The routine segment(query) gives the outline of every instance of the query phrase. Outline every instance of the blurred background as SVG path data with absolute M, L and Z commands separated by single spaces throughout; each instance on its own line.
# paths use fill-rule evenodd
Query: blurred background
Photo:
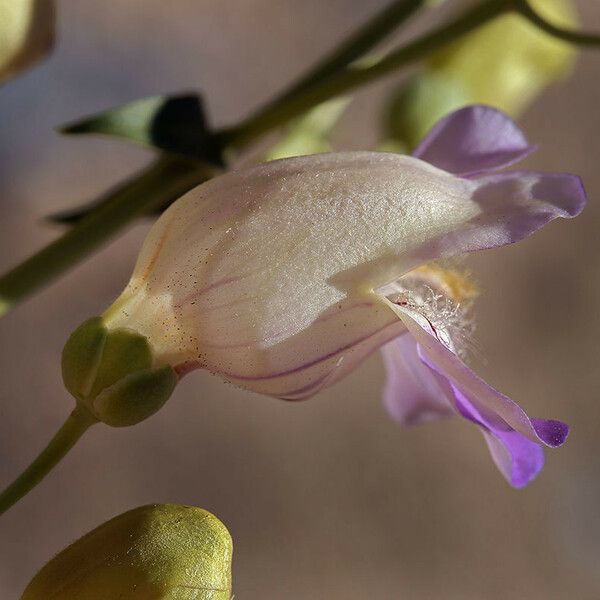
M 93 428 L 49 478 L 0 521 L 0 598 L 17 598 L 37 569 L 68 543 L 115 514 L 152 501 L 199 505 L 217 514 L 234 537 L 234 592 L 240 600 L 486 599 L 600 599 L 600 351 L 600 168 L 600 53 L 582 51 L 571 79 L 549 88 L 519 120 L 530 139 L 540 144 L 539 152 L 527 160 L 527 168 L 578 173 L 583 177 L 591 202 L 580 219 L 553 223 L 531 239 L 505 250 L 484 252 L 467 260 L 483 291 L 476 310 L 477 341 L 482 350 L 472 364 L 488 381 L 521 403 L 531 415 L 560 418 L 572 424 L 572 435 L 564 448 L 547 452 L 547 467 L 527 490 L 512 491 L 494 467 L 477 429 L 457 419 L 405 430 L 389 420 L 379 401 L 384 371 L 377 355 L 345 381 L 308 402 L 293 404 L 248 394 L 200 371 L 184 379 L 172 400 L 155 417 L 131 429 Z M 233 3 L 209 0 L 89 2 L 59 1 L 57 48 L 48 60 L 0 89 L 0 269 L 5 270 L 57 235 L 61 228 L 42 222 L 43 216 L 91 199 L 147 162 L 152 153 L 118 141 L 60 137 L 52 128 L 69 120 L 143 96 L 192 89 L 203 91 L 214 124 L 232 124 L 285 85 L 389 0 L 249 0 Z M 149 223 L 142 223 L 0 321 L 0 483 L 11 481 L 44 445 L 73 406 L 60 381 L 60 352 L 68 334 L 83 320 L 102 311 L 125 285 Z M 335 138 L 337 148 L 369 149 L 380 140 L 376 125 L 386 90 L 404 76 L 399 74 L 361 91 L 340 122 Z M 600 30 L 600 4 L 595 0 L 577 2 L 586 28 Z M 424 27 L 428 19 L 415 21 L 401 38 Z

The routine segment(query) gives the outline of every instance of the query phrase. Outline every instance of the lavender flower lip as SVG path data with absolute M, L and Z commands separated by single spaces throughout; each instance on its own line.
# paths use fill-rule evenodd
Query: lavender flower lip
M 504 114 L 485 106 L 471 106 L 451 114 L 436 125 L 412 157 L 378 152 L 329 153 L 274 161 L 218 177 L 192 190 L 170 207 L 150 230 L 127 288 L 102 317 L 109 329 L 126 328 L 146 337 L 152 349 L 154 368 L 169 364 L 179 375 L 203 367 L 246 389 L 271 396 L 293 400 L 310 397 L 355 369 L 369 354 L 383 346 L 391 380 L 386 389 L 386 405 L 400 421 L 413 422 L 443 414 L 459 414 L 480 427 L 500 469 L 514 486 L 524 485 L 540 471 L 544 459 L 540 444 L 561 445 L 568 429 L 558 422 L 529 419 L 517 405 L 485 384 L 459 359 L 460 327 L 449 327 L 444 314 L 437 314 L 421 291 L 424 283 L 459 311 L 460 296 L 451 275 L 422 265 L 471 252 L 510 244 L 525 238 L 555 218 L 577 216 L 586 202 L 581 181 L 574 175 L 518 171 L 497 173 L 534 151 L 516 125 Z M 397 346 L 394 356 L 408 354 L 424 388 L 418 403 L 408 389 L 388 342 Z
M 403 424 L 417 424 L 456 414 L 479 426 L 495 463 L 510 484 L 518 488 L 524 487 L 538 475 L 544 464 L 543 444 L 554 448 L 565 442 L 569 432 L 568 425 L 556 420 L 530 419 L 518 405 L 485 383 L 461 361 L 456 352 L 457 341 L 443 315 L 430 313 L 427 298 L 411 296 L 411 292 L 402 288 L 402 281 L 409 275 L 394 284 L 407 295 L 393 305 L 410 332 L 383 346 L 382 353 L 388 376 L 384 392 L 384 403 L 392 418 Z M 463 109 L 440 121 L 413 153 L 464 177 L 475 178 L 517 162 L 535 150 L 515 124 L 499 111 L 482 106 Z M 516 222 L 509 229 L 516 240 L 534 230 L 537 223 L 556 216 L 575 216 L 583 209 L 586 199 L 582 184 L 578 177 L 562 174 L 549 174 L 532 186 L 531 191 L 549 199 L 566 199 L 565 205 L 555 204 L 556 212 L 551 209 L 543 215 L 531 215 Z M 427 279 L 427 289 L 450 302 L 455 301 L 456 314 L 459 307 L 455 289 L 448 289 L 447 280 L 450 273 L 426 272 L 412 275 L 413 280 Z M 524 180 L 533 174 L 523 173 L 508 173 L 491 179 L 492 185 L 504 185 L 509 199 L 515 182 L 510 177 Z M 452 148 L 459 148 L 459 153 L 451 154 Z

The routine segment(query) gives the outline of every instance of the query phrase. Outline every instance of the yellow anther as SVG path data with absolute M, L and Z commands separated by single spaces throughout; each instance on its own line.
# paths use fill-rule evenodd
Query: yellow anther
M 467 305 L 474 301 L 479 294 L 479 290 L 467 271 L 454 268 L 445 268 L 435 263 L 430 263 L 421 266 L 410 272 L 410 275 L 420 276 L 429 281 L 432 287 L 441 291 L 451 300 L 456 304 Z

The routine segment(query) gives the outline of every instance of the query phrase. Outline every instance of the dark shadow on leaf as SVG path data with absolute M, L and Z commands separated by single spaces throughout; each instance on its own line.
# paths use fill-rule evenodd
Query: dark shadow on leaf
M 224 163 L 221 149 L 208 128 L 201 98 L 197 94 L 168 98 L 158 109 L 150 123 L 150 137 L 153 145 L 162 149 L 200 159 L 222 167 Z
M 141 144 L 151 146 L 163 151 L 203 161 L 220 167 L 224 165 L 222 150 L 218 141 L 208 126 L 201 97 L 195 93 L 176 96 L 158 96 L 145 98 L 116 107 L 80 121 L 59 128 L 60 133 L 71 134 L 99 134 L 119 137 Z

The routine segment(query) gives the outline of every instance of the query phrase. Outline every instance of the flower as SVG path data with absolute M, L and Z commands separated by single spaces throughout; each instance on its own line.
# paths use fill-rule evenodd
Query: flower
M 0 0 L 0 81 L 10 78 L 39 60 L 51 49 L 54 38 L 55 5 L 53 0 Z
M 385 146 L 402 143 L 413 149 L 436 121 L 452 111 L 469 104 L 490 104 L 515 117 L 524 111 L 547 86 L 566 77 L 572 68 L 577 52 L 574 47 L 545 33 L 519 15 L 508 13 L 497 18 L 432 55 L 421 72 L 402 84 L 393 94 L 385 118 L 385 129 L 389 137 Z M 529 0 L 531 7 L 552 22 L 565 27 L 575 27 L 578 21 L 576 8 L 571 0 Z
M 105 327 L 131 329 L 148 339 L 156 366 L 171 365 L 179 375 L 203 367 L 248 390 L 284 399 L 306 399 L 355 369 L 371 353 L 391 341 L 384 351 L 391 377 L 385 394 L 388 407 L 401 421 L 419 421 L 441 413 L 457 412 L 483 428 L 496 461 L 514 485 L 520 485 L 541 467 L 540 444 L 559 445 L 566 437 L 567 427 L 554 421 L 530 420 L 519 407 L 487 386 L 466 367 L 457 353 L 461 342 L 461 310 L 452 304 L 472 293 L 460 276 L 427 266 L 429 262 L 517 242 L 557 217 L 571 218 L 581 212 L 586 200 L 580 180 L 574 175 L 520 171 L 497 173 L 499 169 L 517 162 L 533 150 L 515 124 L 503 114 L 485 106 L 472 106 L 448 116 L 435 127 L 412 156 L 368 152 L 346 152 L 290 158 L 231 172 L 197 187 L 173 204 L 152 227 L 142 248 L 132 278 L 122 294 L 103 315 Z M 406 376 L 407 387 L 418 379 L 425 392 L 410 396 L 397 379 Z
M 170 598 L 193 598 L 197 600 L 231 600 L 231 579 L 232 539 L 224 524 L 208 511 L 196 507 L 170 504 L 157 504 L 139 507 L 117 516 L 99 526 L 76 541 L 53 558 L 36 574 L 23 593 L 20 600 L 67 600 L 75 598 L 82 600 L 109 599 L 132 600 L 136 599 L 155 600 Z

